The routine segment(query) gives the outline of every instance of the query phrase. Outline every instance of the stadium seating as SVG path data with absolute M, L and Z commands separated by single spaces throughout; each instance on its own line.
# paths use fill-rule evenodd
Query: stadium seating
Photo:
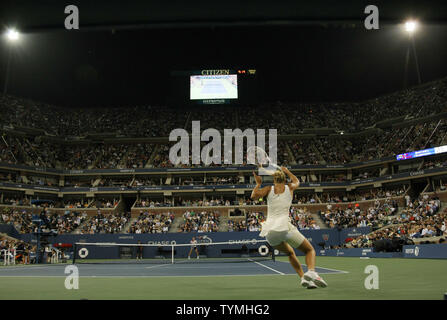
M 181 169 L 206 168 L 202 165 L 173 165 L 169 159 L 170 143 L 165 142 L 171 130 L 177 128 L 191 129 L 191 121 L 201 121 L 201 128 L 234 129 L 277 128 L 280 138 L 278 142 L 278 163 L 285 165 L 323 165 L 326 170 L 301 169 L 297 173 L 302 183 L 345 183 L 354 185 L 358 182 L 404 173 L 418 174 L 423 171 L 447 166 L 447 156 L 423 158 L 413 166 L 405 167 L 376 161 L 404 152 L 442 145 L 447 143 L 447 124 L 442 112 L 447 100 L 447 78 L 363 102 L 306 104 L 279 102 L 236 108 L 217 107 L 211 111 L 193 110 L 186 112 L 164 106 L 130 106 L 124 114 L 121 108 L 69 109 L 8 95 L 0 95 L 0 107 L 5 111 L 1 120 L 3 140 L 0 147 L 0 182 L 41 187 L 68 187 L 73 193 L 62 198 L 48 194 L 25 194 L 20 188 L 0 190 L 0 202 L 3 207 L 2 222 L 13 224 L 20 233 L 33 232 L 30 209 L 41 208 L 37 202 L 50 198 L 42 208 L 68 209 L 68 214 L 60 210 L 46 213 L 50 228 L 60 233 L 116 233 L 120 232 L 153 233 L 173 231 L 188 232 L 216 232 L 222 227 L 220 214 L 211 207 L 261 206 L 266 204 L 266 199 L 251 200 L 249 193 L 216 195 L 208 191 L 195 197 L 190 194 L 170 196 L 158 195 L 140 195 L 128 205 L 142 209 L 143 215 L 132 217 L 120 206 L 120 192 L 138 187 L 183 186 L 195 187 L 218 186 L 225 190 L 228 186 L 245 186 L 253 183 L 251 172 L 188 172 Z M 316 190 L 312 187 L 294 193 L 293 204 L 305 206 L 292 209 L 291 220 L 299 229 L 316 229 L 321 227 L 320 219 L 329 227 L 350 227 L 369 226 L 376 228 L 409 222 L 410 216 L 414 218 L 413 208 L 398 209 L 396 197 L 408 196 L 410 188 L 407 181 L 378 187 L 369 185 L 349 190 L 345 188 Z M 250 208 L 245 219 L 230 219 L 224 223 L 230 231 L 257 231 L 264 217 L 261 210 Z M 173 221 L 180 216 L 168 212 L 151 214 L 147 208 L 182 207 L 181 223 L 172 230 Z M 94 192 L 99 188 L 116 188 L 113 194 L 87 195 L 86 191 L 76 194 L 75 189 L 86 188 Z M 136 174 L 137 170 L 147 168 L 170 168 L 169 174 Z M 427 191 L 441 191 L 447 189 L 441 179 L 436 186 L 427 185 Z M 62 176 L 50 175 L 47 171 L 53 169 L 69 170 Z M 338 166 L 362 162 L 362 166 L 337 170 Z M 35 171 L 22 171 L 12 165 L 38 167 Z M 358 201 L 371 201 L 367 207 L 355 207 Z M 107 174 L 96 169 L 119 169 L 116 173 Z M 89 174 L 75 175 L 82 170 L 93 170 Z M 414 197 L 422 190 L 411 190 Z M 325 210 L 313 209 L 322 204 Z M 95 209 L 111 209 L 101 213 Z

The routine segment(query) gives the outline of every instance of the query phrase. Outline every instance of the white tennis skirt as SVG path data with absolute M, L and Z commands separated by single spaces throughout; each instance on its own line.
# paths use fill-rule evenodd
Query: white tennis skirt
M 285 242 L 292 246 L 292 247 L 297 248 L 302 244 L 305 238 L 298 230 L 293 224 L 288 221 L 285 227 L 283 224 L 272 228 L 268 228 L 264 229 L 265 222 L 262 226 L 262 230 L 260 234 L 261 237 L 265 237 L 268 242 L 271 246 L 275 246 L 279 245 L 283 242 Z M 269 225 L 266 226 L 269 227 Z

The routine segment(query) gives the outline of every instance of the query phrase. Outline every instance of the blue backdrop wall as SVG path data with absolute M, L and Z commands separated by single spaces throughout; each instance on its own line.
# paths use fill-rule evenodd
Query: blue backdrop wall
M 137 241 L 149 244 L 166 244 L 177 243 L 175 244 L 189 243 L 193 236 L 206 236 L 213 242 L 222 242 L 248 240 L 256 239 L 259 240 L 265 240 L 265 238 L 259 237 L 259 232 L 215 232 L 213 233 L 177 233 L 155 234 L 87 234 L 80 235 L 76 234 L 64 234 L 49 238 L 50 243 L 64 243 L 87 242 L 105 242 L 128 243 L 137 243 Z M 310 230 L 300 230 L 303 235 L 317 248 L 319 243 L 324 242 L 326 246 L 337 245 L 345 241 L 346 238 L 358 236 L 362 234 L 366 234 L 371 232 L 370 227 L 363 227 L 361 228 L 350 228 L 338 230 L 334 229 Z M 32 234 L 23 234 L 21 237 L 22 240 L 35 242 L 35 236 Z

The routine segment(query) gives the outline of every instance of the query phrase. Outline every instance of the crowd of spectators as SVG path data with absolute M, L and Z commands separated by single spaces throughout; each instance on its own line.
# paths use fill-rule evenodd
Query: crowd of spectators
M 124 212 L 117 213 L 113 213 L 105 214 L 99 211 L 96 215 L 87 220 L 87 222 L 83 225 L 79 231 L 79 233 L 84 234 L 112 233 L 123 233 L 125 225 L 129 222 L 130 218 L 130 213 L 122 213 Z
M 88 200 L 84 199 L 67 199 L 63 201 L 63 204 L 64 208 L 70 209 L 77 208 L 79 209 L 88 207 Z
M 183 215 L 183 219 L 184 219 L 183 223 L 179 227 L 179 232 L 217 232 L 219 228 L 219 221 L 220 213 L 211 211 L 201 211 L 187 210 Z
M 5 260 L 13 261 L 17 264 L 30 264 L 35 263 L 35 258 L 37 250 L 36 246 L 21 240 L 20 240 L 7 236 L 0 235 L 0 259 Z
M 105 178 L 101 179 L 99 183 L 98 182 L 98 187 L 129 187 L 133 179 L 124 177 L 125 178 L 115 177 L 111 177 L 109 178 Z
M 36 231 L 36 226 L 33 224 L 32 219 L 33 214 L 29 211 L 25 210 L 21 210 L 13 208 L 4 207 L 1 211 L 0 223 L 9 224 L 13 226 L 20 233 L 30 233 Z
M 114 208 L 118 205 L 119 201 L 119 199 L 113 198 L 106 199 L 102 198 L 97 198 L 99 199 L 96 199 L 90 203 L 89 208 Z
M 167 136 L 172 129 L 177 128 L 190 129 L 192 120 L 201 120 L 201 127 L 221 129 L 228 128 L 277 128 L 279 133 L 286 134 L 300 133 L 306 128 L 332 128 L 349 132 L 359 131 L 385 119 L 397 117 L 431 115 L 441 111 L 447 98 L 447 79 L 441 79 L 418 87 L 400 91 L 363 102 L 349 103 L 323 103 L 315 104 L 287 103 L 281 102 L 227 109 L 193 110 L 188 113 L 165 106 L 144 106 L 126 107 L 126 112 L 122 112 L 123 108 L 93 108 L 87 109 L 63 108 L 8 95 L 0 95 L 0 107 L 5 111 L 1 121 L 1 125 L 15 125 L 43 129 L 49 134 L 59 136 L 84 136 L 88 134 L 116 132 L 121 135 L 138 136 Z M 275 117 L 265 116 L 275 113 Z
M 30 206 L 30 199 L 25 197 L 26 196 L 14 196 L 10 197 L 6 195 L 4 195 L 2 199 L 2 201 L 0 201 L 1 204 L 16 206 Z
M 162 181 L 164 180 L 167 178 L 165 177 L 156 178 L 140 176 L 136 176 L 132 185 L 133 186 L 157 186 L 166 184 Z
M 149 207 L 151 208 L 158 207 L 172 207 L 173 205 L 171 200 L 166 198 L 161 201 L 156 200 L 147 198 L 141 198 L 135 202 L 134 207 L 140 207 L 145 208 Z
M 370 206 L 366 209 L 361 209 L 358 203 L 354 204 L 348 204 L 346 209 L 344 209 L 337 205 L 328 204 L 326 210 L 318 212 L 323 221 L 331 228 L 340 227 L 338 228 L 361 227 L 369 226 L 374 228 L 391 223 L 390 222 L 390 217 L 394 215 L 398 209 L 398 203 L 394 200 L 386 199 L 382 201 L 376 200 L 373 205 Z
M 67 211 L 65 213 L 52 211 L 47 209 L 42 211 L 40 214 L 34 214 L 35 216 L 39 217 L 42 221 L 40 226 L 42 230 L 47 232 L 52 231 L 58 233 L 58 234 L 71 233 L 81 225 L 87 219 L 87 215 L 85 212 Z M 0 223 L 11 224 L 20 233 L 31 233 L 37 231 L 38 225 L 33 222 L 33 213 L 28 210 L 19 210 L 17 209 L 4 207 L 1 212 Z
M 315 230 L 320 229 L 319 225 L 316 223 L 315 219 L 310 212 L 308 212 L 306 207 L 302 208 L 298 208 L 292 207 L 291 206 L 289 214 L 291 223 L 298 228 L 304 230 L 314 229 Z
M 262 222 L 266 221 L 266 217 L 263 212 L 255 211 L 250 211 L 245 213 L 245 218 L 239 219 L 228 219 L 228 231 L 232 232 L 241 231 L 261 231 Z M 311 213 L 307 211 L 307 208 L 297 208 L 291 207 L 289 212 L 290 222 L 295 226 L 300 229 L 320 229 L 314 218 Z
M 25 163 L 40 166 L 61 167 L 71 170 L 91 168 L 142 168 L 146 166 L 163 167 L 173 167 L 168 158 L 170 145 L 106 143 L 71 143 L 51 142 L 50 135 L 66 138 L 85 137 L 91 134 L 112 133 L 120 137 L 166 137 L 175 128 L 191 129 L 191 121 L 201 120 L 201 128 L 215 128 L 221 131 L 226 128 L 277 128 L 279 134 L 295 134 L 306 133 L 306 129 L 328 128 L 334 132 L 349 133 L 370 130 L 366 135 L 348 136 L 342 139 L 330 136 L 309 135 L 308 139 L 278 141 L 278 161 L 283 164 L 340 164 L 352 161 L 364 161 L 403 152 L 431 147 L 442 143 L 447 132 L 447 122 L 437 119 L 396 128 L 373 128 L 378 122 L 393 118 L 421 118 L 442 112 L 447 100 L 447 77 L 421 86 L 397 92 L 366 101 L 353 103 L 331 103 L 307 104 L 277 102 L 239 108 L 184 111 L 163 106 L 143 106 L 127 107 L 124 113 L 122 108 L 93 108 L 89 109 L 63 108 L 8 95 L 0 95 L 0 106 L 3 112 L 0 124 L 6 128 L 29 127 L 42 130 L 42 137 L 26 137 L 4 134 L 0 146 L 0 162 Z M 152 154 L 155 158 L 150 162 Z
M 422 169 L 430 169 L 443 167 L 447 166 L 447 159 L 446 157 L 441 157 L 443 158 L 432 159 L 425 160 L 422 167 Z
M 314 194 L 308 194 L 294 193 L 294 196 L 292 202 L 294 204 L 311 204 L 318 203 L 317 196 Z
M 358 190 L 350 192 L 324 192 L 317 195 L 321 203 L 335 203 L 350 202 L 370 200 L 388 198 L 395 197 L 404 196 L 409 187 L 406 185 L 401 185 L 394 188 L 375 188 L 362 190 Z
M 46 211 L 45 214 L 41 214 L 40 217 L 42 220 L 43 225 L 41 227 L 43 231 L 53 231 L 59 234 L 70 233 L 79 227 L 87 218 L 86 212 L 66 211 L 64 214 L 53 212 Z
M 228 219 L 228 232 L 253 231 L 261 231 L 261 223 L 266 220 L 263 212 L 254 211 L 250 211 L 246 213 L 245 218 L 241 219 Z
M 429 120 L 424 123 L 391 129 L 377 129 L 359 138 L 339 139 L 326 136 L 320 136 L 297 140 L 292 138 L 278 142 L 277 161 L 283 165 L 315 165 L 319 164 L 338 165 L 354 161 L 367 161 L 390 156 L 396 154 L 440 145 L 444 142 L 447 132 L 447 124 L 439 126 L 437 120 Z M 4 143 L 0 152 L 0 160 L 12 163 L 16 162 L 12 157 L 10 149 L 19 144 L 23 147 L 12 151 L 16 155 L 17 163 L 23 163 L 43 167 L 63 168 L 69 170 L 96 169 L 135 169 L 147 167 L 166 168 L 174 167 L 169 158 L 169 151 L 172 144 L 149 144 L 95 143 L 62 145 L 45 141 L 29 143 L 27 138 L 15 138 L 10 140 L 12 144 L 8 149 Z M 367 177 L 377 176 L 378 172 L 369 172 L 365 175 L 354 176 L 353 179 L 361 179 Z M 188 165 L 179 164 L 175 167 L 203 167 L 204 164 L 194 165 L 191 160 Z M 205 184 L 205 181 L 197 180 L 198 184 Z M 245 157 L 242 165 L 246 164 Z M 228 166 L 222 162 L 221 166 Z M 238 179 L 233 182 L 238 183 Z
M 447 239 L 447 209 L 439 213 L 439 207 L 440 203 L 438 199 L 421 196 L 423 197 L 417 199 L 404 209 L 399 216 L 397 216 L 392 220 L 390 225 L 375 231 L 369 234 L 359 236 L 353 239 L 350 238 L 346 239 L 345 247 L 373 247 L 376 240 L 388 240 L 392 241 L 401 240 L 406 242 L 419 239 L 420 243 L 432 243 L 445 242 Z M 429 241 L 434 237 L 442 237 L 433 241 Z
M 137 200 L 134 206 L 137 207 L 174 207 L 172 206 L 181 207 L 185 207 L 224 206 L 229 206 L 260 205 L 266 205 L 266 200 L 264 199 L 253 200 L 248 196 L 243 197 L 238 197 L 238 199 L 233 200 L 221 198 L 201 199 L 190 199 L 181 197 L 173 199 L 169 198 L 159 199 L 142 198 Z
M 167 233 L 175 218 L 174 214 L 170 212 L 162 213 L 152 213 L 140 211 L 140 214 L 137 220 L 131 224 L 129 233 L 141 234 L 142 233 Z

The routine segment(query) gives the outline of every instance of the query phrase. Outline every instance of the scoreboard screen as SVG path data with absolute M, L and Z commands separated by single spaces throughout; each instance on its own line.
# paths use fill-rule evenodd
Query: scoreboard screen
M 203 69 L 196 70 L 171 71 L 170 84 L 170 93 L 168 96 L 167 104 L 174 107 L 201 105 L 225 104 L 230 105 L 249 105 L 258 101 L 258 93 L 261 92 L 257 79 L 257 69 Z
M 238 97 L 237 75 L 196 75 L 190 76 L 190 99 L 193 100 L 218 99 L 237 99 Z
M 443 145 L 445 146 L 442 146 L 426 149 L 400 154 L 396 156 L 396 160 L 405 160 L 410 159 L 427 156 L 438 154 L 445 153 L 447 152 L 447 145 Z

